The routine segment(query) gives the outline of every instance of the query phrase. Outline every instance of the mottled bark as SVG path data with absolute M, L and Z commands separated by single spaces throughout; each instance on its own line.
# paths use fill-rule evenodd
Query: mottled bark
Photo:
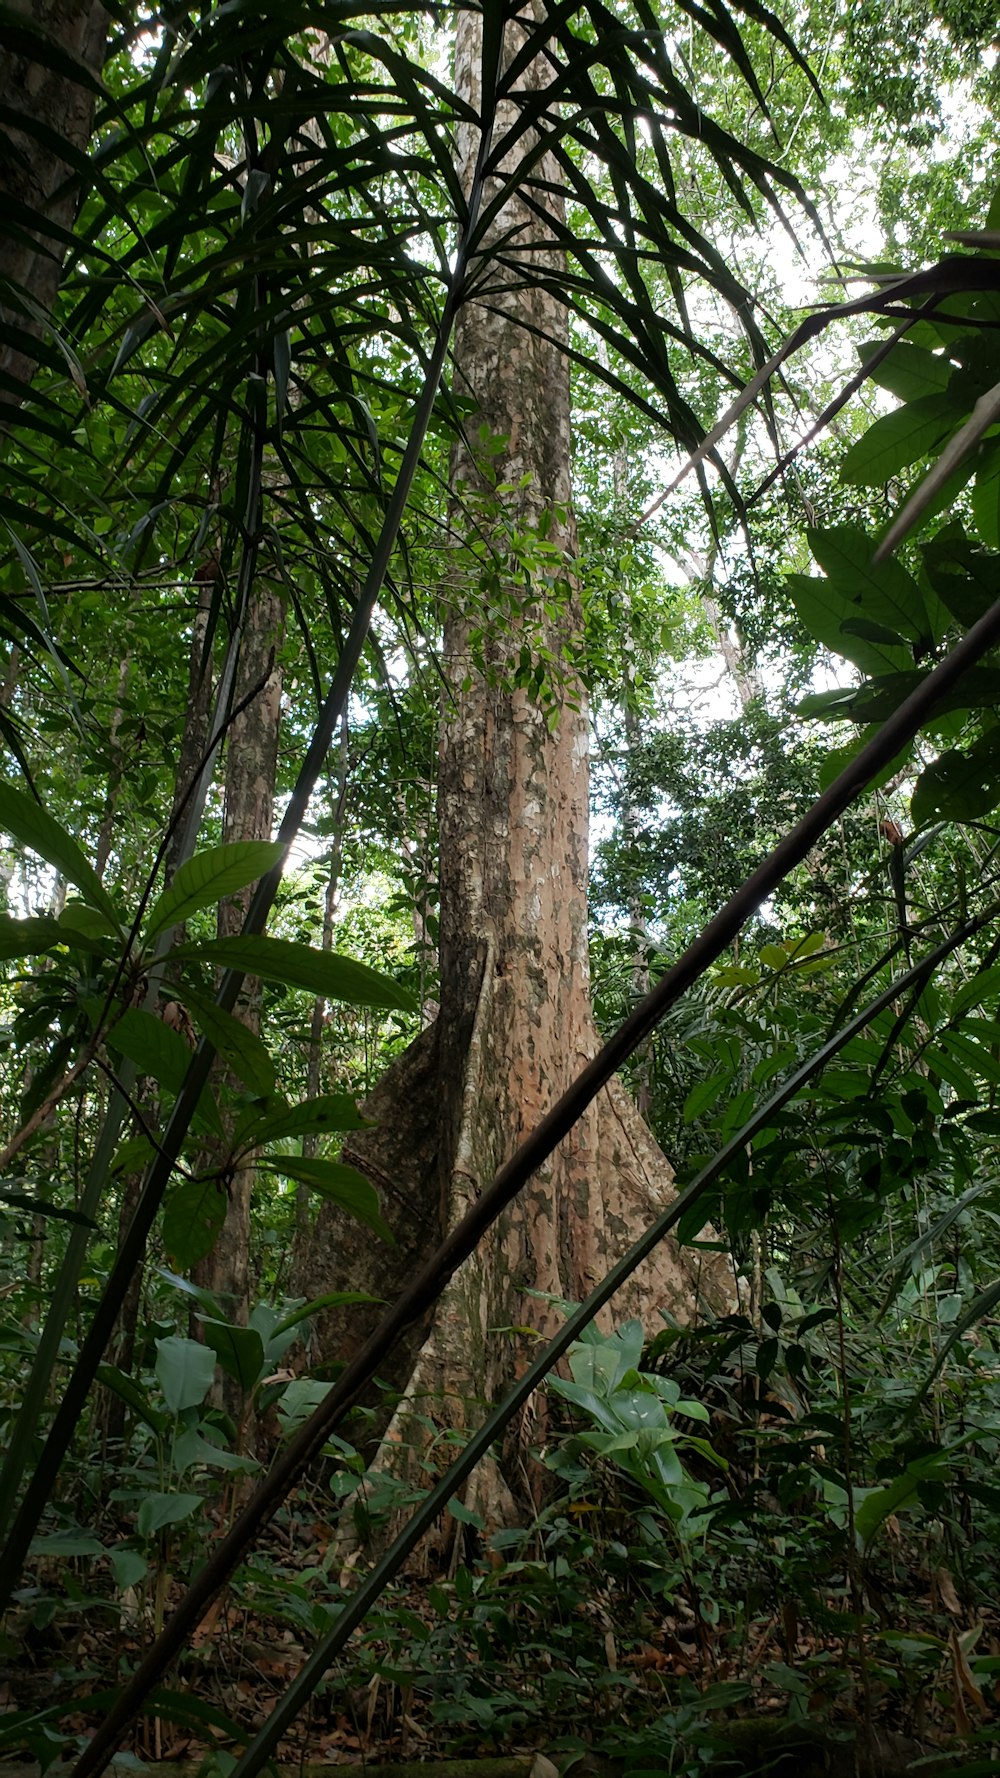
M 571 559 L 576 542 L 570 502 L 571 429 L 565 312 L 550 290 L 566 269 L 536 209 L 558 205 L 555 165 L 544 155 L 535 167 L 534 206 L 515 198 L 495 221 L 485 295 L 461 312 L 454 351 L 456 393 L 475 402 L 466 435 L 475 444 L 481 428 L 507 442 L 488 470 L 510 490 L 501 499 L 464 443 L 453 454 L 455 566 L 443 595 L 446 696 L 440 748 L 441 1005 L 439 1018 L 376 1092 L 366 1110 L 384 1122 L 352 1143 L 352 1157 L 394 1194 L 383 1206 L 403 1245 L 388 1255 L 324 1207 L 317 1230 L 315 1289 L 348 1283 L 387 1295 L 412 1271 L 415 1246 L 425 1253 L 573 1079 L 597 1046 L 590 999 L 587 922 L 589 739 L 585 692 L 574 665 L 582 619 L 571 575 L 547 584 L 541 570 L 523 572 L 511 555 L 510 537 L 539 531 Z M 388 1429 L 386 1450 L 412 1434 L 414 1408 L 460 1427 L 478 1416 L 522 1362 L 525 1325 L 547 1332 L 561 1312 L 527 1291 L 580 1299 L 670 1196 L 672 1173 L 625 1091 L 617 1084 L 603 1094 L 504 1219 L 494 1240 L 456 1273 L 418 1350 L 403 1354 L 390 1379 L 406 1393 Z M 699 1298 L 698 1264 L 666 1245 L 617 1302 L 611 1319 L 639 1313 L 655 1333 L 661 1307 L 689 1319 Z M 484 658 L 472 645 L 484 598 L 465 541 L 485 529 L 491 560 L 511 609 L 510 622 L 491 631 Z M 478 109 L 479 45 L 476 15 L 462 14 L 457 40 L 458 88 Z M 533 660 L 555 658 L 544 695 L 522 685 L 525 647 Z M 493 1515 L 505 1510 L 497 1471 L 477 1483 L 477 1497 Z M 468 178 L 477 142 L 470 127 L 461 146 L 462 176 Z M 708 1293 L 719 1301 L 729 1293 L 715 1266 Z M 526 74 L 525 86 L 545 81 L 544 64 Z M 520 41 L 516 24 L 509 33 L 508 56 Z
M 11 35 L 0 59 L 0 209 L 0 400 L 4 407 L 22 400 L 36 369 L 45 321 L 53 306 L 80 192 L 72 159 L 86 150 L 94 117 L 94 82 L 105 58 L 108 17 L 105 7 L 90 0 L 12 0 L 12 14 L 32 27 L 30 36 Z M 62 58 L 58 68 L 47 66 L 43 46 L 47 39 Z M 66 59 L 79 63 L 79 78 L 65 70 Z M 58 140 L 65 144 L 67 153 L 59 153 Z

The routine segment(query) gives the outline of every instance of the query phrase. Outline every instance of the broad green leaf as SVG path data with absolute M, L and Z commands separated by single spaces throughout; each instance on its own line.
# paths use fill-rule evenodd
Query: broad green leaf
M 69 1558 L 105 1554 L 104 1546 L 99 1540 L 86 1533 L 67 1530 L 34 1537 L 30 1546 L 30 1554 Z
M 32 797 L 8 784 L 0 784 L 0 828 L 40 856 L 79 890 L 85 902 L 105 915 L 115 933 L 122 935 L 122 930 L 113 902 L 75 839 Z
M 145 924 L 144 939 L 146 944 L 160 933 L 184 922 L 195 912 L 241 890 L 267 873 L 282 858 L 283 848 L 278 842 L 249 841 L 224 844 L 200 852 L 179 867 L 170 886 L 162 892 L 150 911 Z
M 173 1190 L 167 1198 L 163 1213 L 162 1236 L 165 1251 L 175 1270 L 188 1271 L 211 1250 L 225 1219 L 227 1202 L 225 1190 L 216 1178 L 186 1180 Z
M 92 941 L 117 937 L 117 931 L 112 921 L 100 910 L 90 907 L 87 903 L 73 899 L 66 902 L 59 916 L 59 925 L 66 930 L 67 942 L 78 942 L 81 938 Z
M 135 1064 L 140 1073 L 149 1075 L 171 1094 L 179 1093 L 191 1061 L 192 1052 L 182 1035 L 154 1015 L 140 1008 L 128 1008 L 106 1038 L 108 1047 L 124 1055 Z M 199 1098 L 197 1120 L 221 1135 L 223 1124 L 210 1086 L 206 1084 Z
M 255 1095 L 267 1099 L 273 1094 L 275 1085 L 275 1067 L 266 1046 L 258 1036 L 230 1013 L 217 1006 L 208 995 L 200 993 L 189 984 L 174 982 L 171 989 L 191 1014 L 198 1029 L 211 1043 L 229 1067 Z
M 356 1169 L 343 1163 L 325 1160 L 270 1156 L 263 1163 L 269 1170 L 303 1184 L 371 1228 L 390 1244 L 394 1244 L 394 1237 L 382 1218 L 378 1195 L 372 1183 Z
M 927 577 L 939 599 L 963 628 L 970 628 L 1000 597 L 1000 557 L 977 548 L 971 543 L 960 524 L 955 523 L 943 528 L 922 550 Z M 981 674 L 992 670 L 980 667 L 977 671 Z
M 136 1522 L 137 1533 L 144 1537 L 151 1537 L 169 1525 L 182 1522 L 194 1516 L 204 1505 L 204 1498 L 201 1494 L 157 1492 L 147 1495 L 140 1505 Z
M 214 1352 L 219 1364 L 237 1382 L 244 1393 L 248 1393 L 258 1380 L 264 1367 L 264 1347 L 260 1334 L 254 1328 L 235 1325 L 222 1320 L 202 1319 L 202 1327 L 206 1343 Z
M 890 648 L 850 633 L 846 626 L 856 614 L 856 604 L 828 579 L 794 574 L 786 578 L 785 584 L 797 612 L 807 631 L 833 653 L 843 656 L 869 676 L 906 670 L 912 666 L 912 653 L 904 646 Z
M 194 1466 L 204 1466 L 232 1472 L 248 1473 L 257 1470 L 260 1466 L 254 1458 L 216 1446 L 193 1426 L 180 1431 L 173 1441 L 171 1449 L 171 1460 L 174 1473 L 179 1474 Z
M 291 1107 L 278 1107 L 255 1116 L 251 1113 L 239 1123 L 238 1139 L 241 1144 L 262 1147 L 273 1141 L 333 1131 L 356 1130 L 367 1126 L 351 1096 L 346 1094 L 327 1094 Z
M 216 1361 L 214 1352 L 200 1342 L 180 1336 L 169 1336 L 156 1341 L 157 1357 L 154 1370 L 168 1408 L 175 1416 L 188 1407 L 200 1405 L 213 1381 Z
M 192 1051 L 180 1033 L 149 1012 L 134 1007 L 128 1009 L 109 1032 L 106 1040 L 109 1048 L 116 1050 L 134 1063 L 141 1073 L 152 1076 L 159 1084 L 175 1094 L 179 1091 L 191 1060 Z
M 21 919 L 16 919 L 0 913 L 0 962 L 11 961 L 45 953 L 58 945 L 66 945 L 69 941 L 69 936 L 54 918 L 43 916 Z
M 121 1546 L 107 1552 L 112 1568 L 116 1589 L 121 1593 L 140 1584 L 147 1572 L 147 1562 L 140 1552 L 127 1546 Z
M 176 947 L 173 958 L 199 960 L 223 968 L 231 968 L 281 984 L 303 989 L 315 996 L 366 1007 L 413 1012 L 418 1009 L 414 996 L 391 979 L 353 959 L 313 948 L 307 945 L 265 936 L 246 937 L 240 935 Z
M 461 1524 L 469 1525 L 481 1531 L 484 1529 L 484 1522 L 481 1516 L 454 1496 L 448 1503 L 447 1509 L 452 1518 Z
M 1000 449 L 995 441 L 982 449 L 971 497 L 974 522 L 979 536 L 989 549 L 995 550 L 1000 549 Z
M 814 557 L 843 599 L 848 621 L 880 625 L 897 638 L 912 642 L 928 641 L 930 634 L 924 600 L 917 582 L 894 558 L 878 563 L 873 562 L 875 544 L 863 529 L 853 525 L 839 525 L 822 529 L 808 528 L 807 538 Z M 897 651 L 889 644 L 888 652 Z M 905 664 L 913 665 L 911 657 Z
M 282 1422 L 282 1432 L 286 1436 L 304 1422 L 315 1410 L 333 1387 L 333 1383 L 313 1378 L 302 1378 L 291 1381 L 283 1391 L 276 1405 Z
M 944 392 L 922 397 L 878 419 L 848 451 L 840 467 L 841 479 L 850 485 L 883 485 L 903 469 L 937 452 L 948 435 L 958 427 L 967 412 L 962 403 Z
M 943 754 L 922 772 L 915 786 L 911 800 L 911 811 L 914 824 L 921 826 L 940 819 L 961 822 L 980 820 L 1000 803 L 1000 727 L 983 734 L 965 753 L 952 749 Z
M 906 341 L 898 341 L 879 364 L 869 371 L 872 380 L 904 402 L 911 402 L 926 396 L 944 393 L 954 368 L 950 358 Z M 866 365 L 884 346 L 884 341 L 874 340 L 859 348 L 859 356 Z

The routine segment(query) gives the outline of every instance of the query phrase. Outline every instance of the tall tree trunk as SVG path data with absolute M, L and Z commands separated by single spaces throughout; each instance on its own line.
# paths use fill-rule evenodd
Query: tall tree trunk
M 351 1143 L 351 1156 L 382 1188 L 399 1245 L 388 1253 L 324 1205 L 314 1245 L 314 1289 L 345 1285 L 388 1295 L 539 1120 L 597 1048 L 589 988 L 587 911 L 589 740 L 585 693 L 573 662 L 581 628 L 578 595 L 568 575 L 557 585 L 513 559 L 513 534 L 541 535 L 571 558 L 575 545 L 570 486 L 571 432 L 565 310 L 552 294 L 566 267 L 542 220 L 561 204 L 554 164 L 544 155 L 535 167 L 530 206 L 522 196 L 508 201 L 492 226 L 486 296 L 462 310 L 455 346 L 455 392 L 475 404 L 465 436 L 506 440 L 485 475 L 464 443 L 452 454 L 453 528 L 457 545 L 484 526 L 512 616 L 488 637 L 485 661 L 472 650 L 472 631 L 482 623 L 482 594 L 461 546 L 443 599 L 446 696 L 440 747 L 441 1014 L 376 1089 L 365 1109 L 379 1126 Z M 383 1458 L 411 1433 L 415 1408 L 461 1428 L 500 1390 L 522 1362 L 523 1335 L 490 1331 L 532 1326 L 545 1333 L 562 1317 L 554 1299 L 579 1299 L 660 1209 L 671 1188 L 672 1172 L 623 1087 L 607 1089 L 504 1219 L 494 1240 L 461 1268 L 391 1379 L 405 1391 L 386 1436 Z M 639 1313 L 655 1333 L 661 1307 L 690 1319 L 703 1283 L 717 1302 L 729 1294 L 716 1264 L 704 1280 L 694 1259 L 665 1244 L 615 1306 L 615 1319 Z M 479 110 L 480 49 L 477 14 L 461 13 L 456 48 L 459 91 Z M 326 1323 L 329 1356 L 347 1357 L 369 1325 L 352 1310 L 352 1321 Z M 545 696 L 524 687 L 524 648 L 533 661 L 555 661 Z M 505 1511 L 497 1471 L 480 1482 L 476 1496 L 489 1513 Z M 461 171 L 467 187 L 477 143 L 474 129 L 462 126 Z M 544 85 L 546 68 L 538 61 L 523 76 L 522 90 Z M 523 41 L 517 20 L 508 29 L 508 61 Z M 515 117 L 513 104 L 499 121 L 497 140 Z M 494 496 L 492 476 L 505 484 L 503 500 Z
M 60 141 L 77 154 L 85 152 L 91 132 L 95 93 L 87 77 L 98 77 L 105 58 L 108 12 L 94 0 L 11 0 L 14 19 L 21 17 L 36 36 L 0 55 L 0 209 L 6 226 L 0 230 L 0 279 L 8 283 L 8 294 L 0 311 L 0 400 L 5 406 L 21 400 L 34 375 L 44 323 L 54 304 L 66 247 L 65 234 L 73 224 L 79 193 L 70 160 L 58 151 Z M 47 38 L 61 58 L 57 69 L 46 65 L 42 45 Z M 64 71 L 67 57 L 80 63 L 81 79 Z

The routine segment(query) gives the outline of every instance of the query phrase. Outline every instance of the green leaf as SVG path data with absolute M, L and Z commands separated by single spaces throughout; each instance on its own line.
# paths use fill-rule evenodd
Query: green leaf
M 946 438 L 960 423 L 966 411 L 965 407 L 945 392 L 922 397 L 878 419 L 848 451 L 840 467 L 840 478 L 850 485 L 881 485 L 888 481 L 902 469 L 937 452 Z
M 224 844 L 199 852 L 179 867 L 170 886 L 162 892 L 150 911 L 145 924 L 144 937 L 146 944 L 162 932 L 183 923 L 195 912 L 241 890 L 267 873 L 283 856 L 283 848 L 278 842 L 248 841 Z
M 85 902 L 105 915 L 115 933 L 121 935 L 122 931 L 114 905 L 93 868 L 72 836 L 29 795 L 7 784 L 0 784 L 0 828 L 40 856 L 79 890 Z
M 99 1226 L 94 1220 L 75 1209 L 54 1204 L 47 1200 L 35 1197 L 28 1193 L 9 1188 L 0 1188 L 0 1202 L 25 1211 L 34 1216 L 59 1220 L 90 1229 L 95 1229 Z
M 200 1405 L 214 1379 L 215 1357 L 213 1350 L 199 1342 L 180 1336 L 168 1336 L 156 1341 L 157 1357 L 154 1370 L 168 1408 L 172 1414 L 177 1415 L 188 1407 Z
M 260 1468 L 256 1459 L 220 1447 L 207 1438 L 195 1427 L 187 1427 L 178 1433 L 173 1441 L 171 1449 L 171 1461 L 173 1472 L 179 1474 L 194 1466 L 210 1467 L 232 1472 L 249 1473 Z
M 981 819 L 1000 803 L 1000 728 L 995 728 L 980 737 L 965 753 L 952 749 L 943 754 L 920 774 L 911 797 L 911 812 L 914 823 L 920 826 L 939 820 L 969 822 Z
M 128 1008 L 106 1037 L 107 1047 L 124 1055 L 133 1062 L 141 1074 L 149 1075 L 174 1096 L 179 1092 L 191 1061 L 192 1052 L 182 1035 L 154 1015 L 140 1008 Z M 197 1116 L 199 1122 L 221 1135 L 223 1125 L 210 1085 L 206 1084 L 199 1097 Z
M 906 341 L 899 341 L 881 362 L 870 370 L 869 375 L 876 384 L 888 390 L 903 402 L 912 402 L 926 396 L 944 393 L 954 368 L 950 358 Z M 859 347 L 859 356 L 866 365 L 884 346 L 884 341 L 876 340 Z
M 922 594 L 916 580 L 893 558 L 876 564 L 873 560 L 875 544 L 865 531 L 855 525 L 840 525 L 823 529 L 809 528 L 806 533 L 810 549 L 832 585 L 836 587 L 844 603 L 847 621 L 879 624 L 894 635 L 912 642 L 922 642 L 930 639 L 930 628 Z M 886 652 L 894 654 L 903 651 L 901 643 L 899 650 L 890 646 Z M 912 658 L 905 662 L 912 667 Z
M 104 913 L 89 906 L 84 902 L 73 899 L 66 902 L 59 916 L 59 926 L 65 930 L 67 943 L 78 943 L 82 940 L 95 941 L 117 937 L 116 927 Z
M 112 1568 L 116 1589 L 120 1592 L 124 1592 L 140 1584 L 147 1572 L 147 1562 L 140 1552 L 125 1545 L 111 1550 L 107 1552 Z
M 368 1126 L 352 1097 L 346 1094 L 327 1094 L 291 1107 L 282 1106 L 256 1114 L 252 1112 L 240 1122 L 237 1134 L 240 1145 L 262 1147 L 272 1142 L 309 1134 L 361 1129 Z
M 33 1537 L 30 1547 L 30 1554 L 67 1558 L 105 1554 L 104 1545 L 90 1534 L 69 1530 Z
M 163 1216 L 162 1237 L 165 1250 L 175 1270 L 188 1271 L 211 1250 L 225 1219 L 228 1200 L 224 1189 L 216 1178 L 188 1180 L 176 1187 L 166 1200 Z
M 394 1244 L 394 1237 L 382 1218 L 378 1195 L 372 1183 L 356 1169 L 343 1163 L 319 1159 L 301 1159 L 273 1156 L 262 1162 L 269 1170 L 303 1184 L 371 1228 L 390 1244 Z
M 176 947 L 172 955 L 174 959 L 197 960 L 307 991 L 315 996 L 371 1008 L 415 1012 L 418 1007 L 413 995 L 391 979 L 355 960 L 298 943 L 265 936 L 248 937 L 239 935 Z
M 448 1503 L 448 1512 L 458 1523 L 472 1526 L 480 1531 L 484 1530 L 484 1521 L 480 1515 L 462 1503 L 457 1497 L 453 1497 Z
M 1000 598 L 1000 557 L 974 547 L 958 523 L 945 526 L 922 550 L 926 573 L 933 589 L 947 609 L 964 629 L 971 627 Z M 991 670 L 980 668 L 980 672 Z
M 261 1376 L 264 1366 L 264 1347 L 260 1334 L 254 1328 L 235 1325 L 222 1320 L 202 1319 L 202 1326 L 206 1344 L 212 1348 L 221 1367 L 235 1379 L 244 1393 L 248 1393 Z
M 270 1098 L 275 1089 L 275 1066 L 266 1046 L 258 1036 L 230 1013 L 217 1006 L 208 995 L 203 995 L 187 983 L 171 983 L 173 992 L 191 1014 L 199 1030 L 210 1042 L 228 1066 L 252 1092 L 262 1098 Z
M 785 584 L 797 612 L 807 631 L 833 653 L 848 659 L 864 673 L 872 676 L 887 672 L 900 671 L 912 666 L 912 655 L 904 648 L 888 648 L 852 634 L 846 626 L 856 614 L 856 607 L 830 580 L 798 574 L 786 577 Z
M 161 1434 L 168 1425 L 168 1416 L 151 1404 L 144 1389 L 130 1376 L 111 1364 L 103 1363 L 98 1367 L 97 1375 L 100 1382 L 117 1396 L 157 1435 Z
M 684 1104 L 683 1117 L 685 1123 L 693 1123 L 712 1107 L 720 1095 L 731 1082 L 731 1077 L 726 1075 L 715 1075 L 696 1084 L 688 1094 Z
M 862 1545 L 866 1546 L 889 1517 L 903 1508 L 915 1497 L 921 1483 L 947 1472 L 949 1461 L 948 1452 L 936 1451 L 909 1464 L 900 1476 L 886 1485 L 869 1491 L 857 1491 L 854 1517 L 855 1532 Z
M 127 1009 L 107 1035 L 106 1044 L 132 1061 L 141 1073 L 151 1076 L 174 1095 L 181 1089 L 193 1053 L 180 1033 L 149 1012 L 134 1007 Z
M 137 1515 L 136 1526 L 139 1536 L 150 1537 L 169 1525 L 181 1522 L 194 1516 L 204 1505 L 204 1498 L 201 1494 L 157 1492 L 146 1496 L 142 1502 Z
M 69 936 L 54 918 L 42 916 L 16 920 L 5 914 L 0 914 L 0 961 L 20 960 L 29 956 L 43 954 L 58 945 L 66 945 L 69 941 Z

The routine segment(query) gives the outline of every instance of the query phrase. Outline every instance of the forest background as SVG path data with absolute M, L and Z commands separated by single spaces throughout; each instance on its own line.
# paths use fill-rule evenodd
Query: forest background
M 10 1674 L 0 1744 L 97 1771 L 124 1739 L 145 1758 L 194 1752 L 249 1773 L 274 1752 L 335 1759 L 532 1749 L 695 1773 L 725 1755 L 761 1770 L 790 1749 L 976 1766 L 995 1743 L 997 1094 L 995 603 L 999 518 L 995 17 L 977 5 L 579 7 L 499 11 L 226 7 L 159 17 L 37 2 L 3 20 L 2 414 L 3 862 L 3 1593 Z M 489 1232 L 492 1179 L 599 1046 L 631 1014 L 625 1066 Z M 740 887 L 887 718 L 903 728 L 765 894 Z M 979 653 L 906 730 L 906 701 L 969 628 Z M 731 895 L 740 915 L 674 996 L 671 969 Z M 623 1286 L 591 1329 L 565 1318 L 617 1262 Z M 759 372 L 820 296 L 834 305 L 767 380 Z M 579 1336 L 545 1391 L 537 1349 Z M 653 1224 L 662 1237 L 630 1278 L 629 1246 Z M 389 1349 L 383 1307 L 409 1288 Z M 587 846 L 587 741 L 596 839 Z

